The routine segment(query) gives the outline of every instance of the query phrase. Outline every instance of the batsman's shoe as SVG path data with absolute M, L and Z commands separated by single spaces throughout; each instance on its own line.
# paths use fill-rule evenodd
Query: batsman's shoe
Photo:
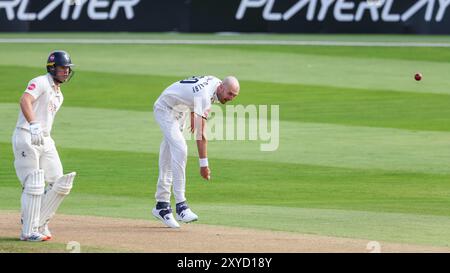
M 21 234 L 20 239 L 22 241 L 34 242 L 38 242 L 47 241 L 48 240 L 47 236 L 44 235 L 36 232 L 34 232 L 29 235 L 28 236 L 23 234 Z
M 152 214 L 158 219 L 160 220 L 166 225 L 171 228 L 179 228 L 180 226 L 173 216 L 172 211 L 170 208 L 166 208 L 162 209 L 153 208 L 152 210 Z
M 181 202 L 177 204 L 176 205 L 176 219 L 185 223 L 189 223 L 198 220 L 198 216 L 189 208 L 186 202 Z
M 50 240 L 52 237 L 52 235 L 48 227 L 48 224 L 45 224 L 45 225 L 39 228 L 39 233 L 47 237 L 47 240 Z

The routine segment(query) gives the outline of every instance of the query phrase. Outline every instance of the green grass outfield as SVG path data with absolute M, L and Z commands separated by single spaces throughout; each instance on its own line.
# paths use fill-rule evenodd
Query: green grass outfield
M 241 80 L 241 94 L 233 104 L 280 105 L 280 145 L 276 152 L 261 152 L 259 148 L 263 141 L 210 141 L 209 156 L 213 179 L 206 183 L 199 177 L 195 144 L 190 140 L 187 174 L 187 196 L 191 206 L 200 216 L 200 223 L 243 227 L 439 246 L 450 246 L 450 77 L 450 48 L 428 47 L 372 47 L 241 45 L 176 45 L 34 44 L 0 43 L 0 186 L 0 210 L 20 210 L 20 187 L 14 171 L 10 139 L 17 117 L 19 99 L 29 80 L 43 73 L 48 51 L 55 49 L 66 49 L 77 65 L 76 74 L 72 81 L 63 87 L 65 102 L 56 119 L 53 133 L 65 170 L 78 172 L 74 189 L 60 209 L 60 213 L 149 219 L 153 221 L 151 214 L 157 177 L 157 161 L 161 134 L 151 112 L 153 103 L 166 86 L 187 76 L 208 74 L 223 77 L 232 73 Z M 240 39 L 301 40 L 450 42 L 449 38 L 438 36 L 363 36 L 267 35 L 245 36 L 219 36 Z M 1 34 L 0 38 L 44 37 L 179 39 L 219 39 L 212 35 L 142 34 L 32 34 Z M 413 80 L 415 71 L 423 72 L 424 78 L 420 83 Z
M 76 242 L 71 242 L 66 244 L 51 242 L 36 244 L 25 242 L 18 241 L 17 238 L 5 237 L 0 237 L 0 254 L 3 253 L 106 253 L 114 253 L 119 251 L 103 248 L 84 246 L 77 245 Z M 126 250 L 120 250 L 120 252 L 129 252 Z

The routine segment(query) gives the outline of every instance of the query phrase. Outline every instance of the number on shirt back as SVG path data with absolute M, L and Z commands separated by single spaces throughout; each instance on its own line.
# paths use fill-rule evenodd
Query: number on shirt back
M 204 77 L 205 76 L 193 76 L 191 77 L 180 81 L 180 83 L 187 84 L 192 84 L 197 83 L 200 79 Z

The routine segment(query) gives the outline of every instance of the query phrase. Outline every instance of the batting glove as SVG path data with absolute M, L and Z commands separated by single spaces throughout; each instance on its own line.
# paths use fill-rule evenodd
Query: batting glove
M 31 140 L 31 144 L 33 145 L 37 145 L 37 146 L 45 144 L 44 143 L 44 139 L 42 130 L 41 126 L 39 122 L 34 122 L 36 123 L 30 123 Z

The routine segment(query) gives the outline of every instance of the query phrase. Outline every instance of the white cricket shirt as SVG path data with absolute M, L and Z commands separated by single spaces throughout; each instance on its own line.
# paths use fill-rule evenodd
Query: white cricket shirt
M 50 74 L 46 74 L 33 79 L 29 82 L 25 92 L 33 96 L 35 100 L 32 104 L 32 106 L 35 116 L 36 121 L 41 123 L 42 129 L 44 133 L 50 135 L 55 116 L 63 102 L 63 95 L 59 87 L 56 86 Z M 21 110 L 20 109 L 16 127 L 29 130 L 29 124 Z
M 208 112 L 211 108 L 211 104 L 218 101 L 216 93 L 217 88 L 221 82 L 221 80 L 213 76 L 201 76 L 197 77 L 193 77 L 183 80 L 174 83 L 164 90 L 155 103 L 154 107 L 158 108 L 174 110 L 178 112 L 184 112 L 188 111 L 193 112 L 205 118 L 208 116 Z

